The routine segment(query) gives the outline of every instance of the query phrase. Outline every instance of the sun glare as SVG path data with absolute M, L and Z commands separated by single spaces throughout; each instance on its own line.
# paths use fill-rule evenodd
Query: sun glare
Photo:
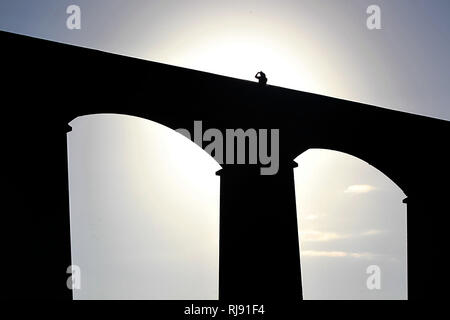
M 211 21 L 208 28 L 203 28 L 205 23 L 190 27 L 189 31 L 184 31 L 168 38 L 164 44 L 165 50 L 161 52 L 160 61 L 171 64 L 184 67 L 252 81 L 256 81 L 253 76 L 259 71 L 264 71 L 268 76 L 268 84 L 310 92 L 323 92 L 327 85 L 337 86 L 335 81 L 325 81 L 323 75 L 330 71 L 323 69 L 324 53 L 322 49 L 314 46 L 314 42 L 305 35 L 292 39 L 291 35 L 294 27 L 281 23 L 277 27 L 268 28 L 266 24 L 257 20 L 246 21 L 246 17 L 233 17 L 234 25 L 223 25 L 218 21 Z M 152 50 L 153 59 L 156 53 Z

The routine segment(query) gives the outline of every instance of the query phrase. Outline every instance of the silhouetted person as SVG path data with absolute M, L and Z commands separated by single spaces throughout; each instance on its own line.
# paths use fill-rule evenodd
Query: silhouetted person
M 265 73 L 264 74 L 261 70 L 260 72 L 258 72 L 255 76 L 256 79 L 258 79 L 259 83 L 261 86 L 265 86 L 267 83 L 267 79 Z

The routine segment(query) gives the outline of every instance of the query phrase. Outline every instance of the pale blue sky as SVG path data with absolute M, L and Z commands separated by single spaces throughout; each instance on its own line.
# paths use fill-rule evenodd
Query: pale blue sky
M 105 51 L 251 80 L 256 71 L 263 69 L 272 84 L 449 120 L 450 40 L 450 1 L 403 0 L 389 1 L 358 0 L 258 1 L 151 1 L 123 0 L 73 1 L 51 0 L 44 1 L 0 0 L 0 30 L 9 31 Z M 357 159 L 332 151 L 312 150 L 300 157 L 296 175 L 297 204 L 300 215 L 305 294 L 305 298 L 405 298 L 405 205 L 400 203 L 404 195 L 394 183 L 376 169 Z M 108 205 L 117 214 L 118 197 L 106 198 L 113 186 L 104 183 L 126 174 L 110 163 L 110 170 L 102 176 L 92 175 L 97 160 L 111 152 L 121 154 L 123 148 L 133 148 L 133 144 L 116 145 L 113 140 L 106 140 L 110 149 L 86 148 L 85 143 L 100 134 L 95 128 L 100 127 L 107 131 L 113 126 L 123 131 L 138 120 L 126 118 L 120 119 L 101 118 L 77 119 L 77 126 L 92 135 L 76 141 L 75 134 L 83 134 L 74 128 L 72 150 L 77 150 L 77 163 L 72 162 L 71 172 L 81 179 L 70 182 L 82 190 L 87 190 L 83 183 L 103 185 L 104 203 L 98 203 L 88 194 L 74 194 L 82 198 L 72 215 L 92 211 L 95 206 L 103 208 L 98 214 L 108 218 Z M 195 270 L 193 260 L 156 253 L 153 257 L 161 263 L 170 259 L 189 265 L 188 280 L 198 279 L 200 271 L 206 276 L 191 294 L 192 298 L 214 298 L 217 285 L 214 274 L 216 250 L 200 246 L 205 264 L 212 268 Z M 178 290 L 173 282 L 156 286 L 154 291 L 138 286 L 131 296 L 161 297 L 176 298 L 189 296 L 189 290 Z M 371 264 L 381 265 L 386 281 L 381 292 L 368 291 L 365 285 L 365 268 Z M 80 5 L 82 14 L 81 30 L 67 30 L 66 25 L 66 7 L 70 4 Z M 366 29 L 366 7 L 374 3 L 381 7 L 382 30 Z M 125 282 L 114 285 L 106 275 L 103 289 L 85 294 L 85 298 L 100 295 L 127 287 Z M 159 205 L 152 202 L 154 220 L 174 211 L 162 209 L 169 205 L 160 199 Z M 161 267 L 154 270 L 154 279 L 170 279 L 175 269 L 165 270 Z M 80 264 L 84 261 L 93 272 L 102 272 L 85 257 L 96 256 L 92 251 L 78 257 Z M 202 237 L 193 239 L 189 232 L 183 234 L 197 244 L 208 238 L 216 240 L 217 236 L 203 230 Z M 149 149 L 158 151 L 158 146 L 151 137 L 141 137 Z M 202 188 L 213 191 L 215 182 L 206 177 Z M 207 203 L 197 203 L 202 208 L 216 205 L 212 194 Z M 171 230 L 178 230 L 169 217 L 162 224 Z M 80 238 L 75 253 L 89 246 Z M 216 209 L 207 227 L 215 230 Z M 131 277 L 130 283 L 144 284 L 139 278 Z M 171 255 L 180 247 L 175 246 L 166 248 Z M 155 232 L 155 241 L 160 241 L 164 234 Z M 166 136 L 163 131 L 153 131 L 159 137 Z M 139 190 L 153 187 L 140 183 Z M 118 271 L 127 273 L 123 266 L 117 265 Z M 154 158 L 156 168 L 163 164 Z M 178 215 L 190 212 L 177 210 Z M 202 256 L 197 249 L 193 256 Z M 133 236 L 132 241 L 139 241 L 139 237 Z M 100 247 L 112 242 L 99 243 Z
M 82 1 L 49 0 L 41 1 L 1 1 L 0 2 L 0 29 L 161 62 L 252 80 L 255 70 L 263 69 L 269 77 L 269 83 L 367 103 L 450 120 L 448 84 L 450 80 L 450 23 L 448 16 L 450 5 L 449 1 L 404 0 L 390 1 L 354 0 L 331 1 L 327 0 L 305 1 L 208 1 L 204 0 L 184 1 L 166 0 L 162 1 L 118 0 Z M 65 8 L 72 3 L 79 5 L 82 11 L 82 30 L 67 30 Z M 366 8 L 371 4 L 378 4 L 381 8 L 382 30 L 367 30 L 366 25 Z

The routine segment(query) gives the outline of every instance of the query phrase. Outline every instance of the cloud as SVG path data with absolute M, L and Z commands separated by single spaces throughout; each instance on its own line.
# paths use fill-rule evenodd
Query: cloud
M 301 231 L 300 234 L 302 242 L 322 242 L 338 240 L 342 239 L 346 239 L 354 237 L 358 237 L 373 236 L 378 235 L 384 232 L 383 230 L 371 229 L 357 234 L 345 234 L 333 232 L 325 232 L 314 230 L 309 230 Z
M 300 251 L 302 256 L 317 257 L 335 257 L 339 258 L 344 257 L 359 258 L 368 259 L 372 259 L 377 255 L 369 252 L 356 252 L 334 251 L 323 251 L 309 250 Z
M 324 232 L 318 231 L 311 230 L 307 231 L 304 231 L 300 232 L 302 242 L 321 242 L 334 240 L 343 239 L 351 237 L 351 235 L 346 234 L 342 234 L 331 232 Z
M 310 215 L 306 215 L 303 219 L 308 220 L 315 220 L 319 218 L 319 216 L 315 214 L 308 214 Z
M 344 192 L 345 193 L 354 193 L 358 194 L 363 193 L 367 193 L 376 189 L 374 186 L 363 184 L 359 185 L 351 185 L 346 188 Z
M 361 233 L 361 236 L 369 236 L 376 235 L 380 234 L 384 232 L 383 230 L 373 229 L 366 231 Z

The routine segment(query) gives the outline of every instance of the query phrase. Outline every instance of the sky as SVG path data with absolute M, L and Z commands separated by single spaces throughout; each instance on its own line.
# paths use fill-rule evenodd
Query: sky
M 75 1 L 18 1 L 0 1 L 0 29 L 27 35 L 253 81 L 255 71 L 264 70 L 269 84 L 351 100 L 403 111 L 449 120 L 450 40 L 449 2 L 417 0 L 377 1 L 373 0 L 243 1 L 125 1 L 121 0 Z M 214 270 L 217 266 L 216 235 L 209 232 L 217 229 L 217 180 L 212 173 L 216 168 L 209 158 L 203 159 L 197 171 L 182 171 L 185 183 L 160 170 L 153 180 L 130 182 L 135 173 L 122 170 L 114 161 L 135 161 L 119 156 L 99 167 L 99 161 L 112 152 L 121 154 L 121 148 L 135 148 L 136 137 L 152 151 L 145 155 L 155 167 L 164 166 L 165 161 L 155 155 L 176 147 L 195 157 L 205 154 L 188 143 L 182 148 L 171 133 L 154 123 L 131 117 L 115 118 L 108 114 L 94 117 L 77 118 L 69 146 L 72 153 L 70 160 L 71 210 L 73 228 L 72 249 L 88 278 L 84 280 L 101 279 L 99 265 L 92 262 L 98 255 L 88 250 L 95 241 L 75 227 L 91 219 L 94 211 L 103 223 L 90 225 L 93 238 L 100 228 L 109 228 L 110 224 L 123 229 L 123 240 L 138 244 L 146 235 L 147 229 L 141 229 L 130 238 L 127 224 L 144 228 L 140 218 L 153 228 L 152 250 L 140 249 L 145 259 L 139 270 L 130 271 L 136 264 L 120 265 L 118 253 L 128 252 L 124 243 L 107 235 L 98 242 L 98 252 L 108 249 L 109 256 L 103 257 L 113 271 L 96 288 L 79 292 L 79 298 L 120 294 L 126 285 L 132 297 L 167 298 L 214 298 L 217 286 Z M 405 196 L 392 181 L 370 165 L 349 155 L 327 150 L 309 150 L 297 159 L 299 166 L 295 171 L 305 298 L 340 299 L 405 298 L 405 231 L 406 206 L 400 202 Z M 379 265 L 382 271 L 382 290 L 368 290 L 365 285 L 366 269 L 369 265 Z M 81 7 L 81 30 L 69 30 L 66 26 L 66 7 L 75 3 Z M 381 7 L 381 30 L 370 30 L 366 27 L 367 7 L 373 3 Z M 211 194 L 208 201 L 192 202 L 189 186 L 191 180 L 203 182 L 196 187 Z M 145 189 L 156 193 L 138 208 L 128 201 Z M 152 291 L 132 275 L 144 274 L 160 284 Z M 200 227 L 190 221 L 180 234 L 180 215 L 195 215 Z M 115 190 L 111 181 L 127 178 L 128 188 Z M 124 213 L 140 217 L 121 224 L 116 223 Z M 193 250 L 188 256 L 181 255 L 180 239 Z M 124 136 L 103 136 L 112 126 Z M 146 165 L 136 160 L 130 167 L 142 169 Z M 171 154 L 172 166 L 180 165 L 176 155 Z M 166 199 L 180 198 L 179 208 Z M 168 142 L 166 147 L 161 147 L 155 136 Z M 94 146 L 95 137 L 108 139 Z M 128 199 L 111 196 L 128 192 Z M 102 194 L 98 199 L 93 196 L 93 187 Z M 138 214 L 144 209 L 150 216 L 144 218 Z M 147 263 L 153 266 L 153 274 L 144 267 Z M 167 188 L 164 192 L 154 186 L 162 184 Z M 178 234 L 171 240 L 166 237 L 171 232 Z M 176 265 L 186 265 L 184 271 L 176 269 Z M 198 234 L 190 235 L 193 229 L 202 231 Z M 180 192 L 173 196 L 173 187 Z M 135 133 L 133 127 L 143 128 Z M 109 148 L 99 148 L 106 143 Z M 184 281 L 197 284 L 189 286 Z
M 399 0 L 395 1 L 353 0 L 332 1 L 328 0 L 256 1 L 216 1 L 198 0 L 190 1 L 168 0 L 161 1 L 125 0 L 69 1 L 59 0 L 27 1 L 23 0 L 9 1 L 1 0 L 0 5 L 0 29 L 81 46 L 249 80 L 261 69 L 267 74 L 270 84 L 352 100 L 380 106 L 450 120 L 448 83 L 450 79 L 450 63 L 448 58 L 450 51 L 450 22 L 448 18 L 450 3 L 445 0 Z M 381 30 L 370 30 L 366 27 L 367 7 L 373 4 L 379 5 L 381 10 Z M 81 7 L 81 30 L 68 30 L 66 9 L 72 3 Z

